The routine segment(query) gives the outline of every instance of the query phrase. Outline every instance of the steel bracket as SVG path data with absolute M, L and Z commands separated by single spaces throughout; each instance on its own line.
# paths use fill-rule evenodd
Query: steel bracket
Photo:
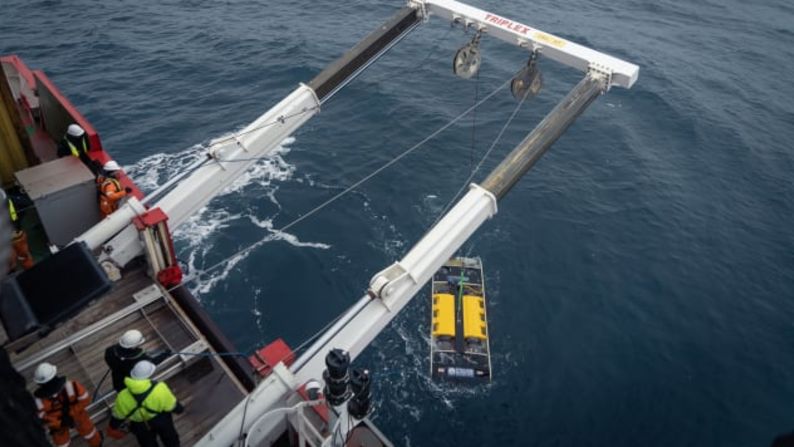
M 596 62 L 592 62 L 589 64 L 589 68 L 588 72 L 591 76 L 603 78 L 605 81 L 605 85 L 604 89 L 601 94 L 603 94 L 609 91 L 612 85 L 613 70 L 606 66 Z

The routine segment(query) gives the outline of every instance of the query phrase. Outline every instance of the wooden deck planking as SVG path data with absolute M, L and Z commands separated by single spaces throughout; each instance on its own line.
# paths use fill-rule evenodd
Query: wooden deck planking
M 144 333 L 147 340 L 144 348 L 148 351 L 162 351 L 167 347 L 153 330 L 145 324 L 140 313 L 134 313 L 121 319 L 107 327 L 75 343 L 68 348 L 57 352 L 47 358 L 47 361 L 56 365 L 60 374 L 79 381 L 92 392 L 100 382 L 108 369 L 104 359 L 104 353 L 106 348 L 116 343 L 120 335 L 129 328 L 145 328 Z M 151 304 L 145 307 L 151 309 L 156 308 L 154 314 L 170 314 L 171 321 L 177 319 L 171 310 L 160 301 Z M 37 365 L 33 364 L 19 372 L 30 380 Z M 102 384 L 100 393 L 111 389 L 109 376 Z M 35 384 L 30 381 L 29 388 L 35 389 Z M 158 319 L 163 321 L 162 317 Z
M 126 331 L 132 329 L 139 329 L 145 337 L 144 349 L 149 352 L 166 350 L 167 346 L 161 339 L 156 331 L 143 318 L 139 311 L 120 319 L 104 329 L 81 340 L 75 344 L 75 348 L 87 362 L 94 363 L 98 359 L 104 363 L 104 352 L 106 348 L 117 343 L 120 336 Z M 172 327 L 182 327 L 176 320 L 177 318 L 172 311 L 161 299 L 146 306 L 142 310 L 148 314 L 157 316 L 157 320 L 170 330 L 164 331 L 166 335 L 176 334 Z M 181 339 L 182 347 L 192 343 L 194 338 L 190 337 L 190 342 L 186 341 L 190 335 L 185 331 L 174 335 L 174 339 Z
M 97 396 L 103 402 L 93 405 L 91 412 L 99 429 L 105 429 L 114 398 L 109 375 L 102 380 L 108 370 L 104 358 L 105 349 L 116 343 L 123 332 L 133 328 L 142 331 L 146 340 L 144 347 L 149 353 L 164 350 L 182 351 L 200 338 L 180 318 L 180 313 L 176 311 L 163 299 L 159 299 L 50 355 L 46 360 L 58 366 L 59 374 L 82 383 L 93 396 L 99 385 Z M 166 371 L 173 366 L 178 369 L 165 380 L 186 408 L 185 414 L 176 416 L 175 421 L 183 445 L 192 445 L 240 401 L 245 396 L 216 360 L 203 357 L 190 358 L 185 365 L 178 356 L 172 356 L 163 363 L 157 371 Z M 72 320 L 58 328 L 19 355 L 13 362 L 18 363 L 114 313 L 135 303 L 133 294 L 152 284 L 142 268 L 132 270 L 107 294 L 87 308 Z M 28 389 L 34 391 L 37 385 L 30 380 L 37 365 L 33 364 L 19 371 L 28 379 Z M 134 436 L 130 435 L 120 442 L 113 443 L 119 446 L 137 446 Z M 74 440 L 81 446 L 78 436 Z
M 162 337 L 165 341 L 163 348 L 178 352 L 191 344 L 197 339 L 180 320 L 174 313 L 172 309 L 164 304 L 163 308 L 155 312 L 150 312 L 149 309 L 145 309 L 146 316 L 148 321 L 147 323 L 153 334 L 157 334 L 158 338 Z

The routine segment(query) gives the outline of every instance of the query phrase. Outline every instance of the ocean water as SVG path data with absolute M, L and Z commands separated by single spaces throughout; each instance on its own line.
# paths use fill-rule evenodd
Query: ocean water
M 356 362 L 374 372 L 375 422 L 397 445 L 426 446 L 532 445 L 537 446 L 768 446 L 776 435 L 794 430 L 794 151 L 790 142 L 794 137 L 794 6 L 788 1 L 499 1 L 470 3 L 641 65 L 640 79 L 632 90 L 615 89 L 597 100 L 499 206 L 501 211 L 464 246 L 460 253 L 482 257 L 486 270 L 494 377 L 492 384 L 471 388 L 438 385 L 428 379 L 429 301 L 419 295 Z M 221 267 L 190 286 L 240 350 L 250 351 L 280 336 L 295 347 L 362 295 L 372 274 L 400 258 L 437 217 L 487 149 L 517 103 L 504 91 L 463 121 L 339 201 L 285 232 L 276 230 L 374 170 L 432 132 L 509 78 L 525 61 L 526 54 L 485 36 L 480 80 L 459 80 L 450 71 L 453 52 L 471 37 L 436 19 L 421 27 L 331 101 L 271 158 L 260 162 L 175 233 L 179 255 L 194 273 L 231 256 Z M 281 2 L 183 0 L 119 2 L 1 0 L 0 54 L 17 53 L 32 67 L 43 69 L 98 129 L 109 152 L 149 191 L 190 163 L 211 140 L 239 129 L 322 69 L 401 6 L 401 1 L 315 1 Z M 540 96 L 525 104 L 475 181 L 479 180 L 537 123 L 581 76 L 549 60 L 541 60 L 546 84 Z

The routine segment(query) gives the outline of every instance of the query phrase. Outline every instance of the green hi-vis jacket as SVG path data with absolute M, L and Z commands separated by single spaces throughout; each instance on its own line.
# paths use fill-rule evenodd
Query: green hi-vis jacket
M 14 205 L 11 199 L 8 199 L 8 207 L 11 221 L 15 223 L 18 219 L 18 215 Z
M 117 395 L 112 412 L 114 418 L 121 420 L 129 420 L 133 422 L 146 422 L 159 414 L 173 411 L 177 404 L 177 399 L 165 383 L 157 382 L 153 385 L 151 380 L 147 379 L 138 380 L 128 377 L 124 379 L 126 388 Z M 154 387 L 139 405 L 139 398 L 153 387 Z

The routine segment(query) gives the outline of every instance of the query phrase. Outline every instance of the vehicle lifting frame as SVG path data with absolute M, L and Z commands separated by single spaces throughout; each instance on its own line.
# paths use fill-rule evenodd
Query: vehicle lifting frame
M 480 185 L 472 184 L 468 192 L 403 258 L 375 275 L 370 281 L 368 293 L 359 300 L 288 368 L 282 362 L 274 366 L 272 374 L 263 380 L 251 394 L 205 435 L 198 445 L 257 445 L 267 441 L 267 431 L 283 421 L 261 421 L 255 433 L 248 433 L 252 423 L 262 415 L 285 406 L 286 397 L 310 379 L 321 380 L 325 355 L 332 348 L 345 349 L 353 360 L 361 353 L 434 274 L 483 223 L 497 213 L 497 201 L 501 199 L 588 106 L 596 98 L 614 86 L 630 88 L 638 78 L 639 67 L 564 39 L 453 0 L 412 0 L 391 18 L 319 74 L 308 84 L 303 84 L 246 128 L 212 145 L 207 160 L 195 163 L 195 170 L 153 204 L 167 215 L 173 230 L 228 186 L 260 158 L 273 152 L 283 140 L 319 111 L 324 102 L 422 22 L 435 15 L 585 72 L 585 76 L 568 94 L 488 176 Z M 142 246 L 131 220 L 147 209 L 132 197 L 130 202 L 78 238 L 92 249 L 103 247 L 103 257 L 121 266 L 142 252 Z M 246 440 L 239 439 L 241 433 L 248 435 Z

